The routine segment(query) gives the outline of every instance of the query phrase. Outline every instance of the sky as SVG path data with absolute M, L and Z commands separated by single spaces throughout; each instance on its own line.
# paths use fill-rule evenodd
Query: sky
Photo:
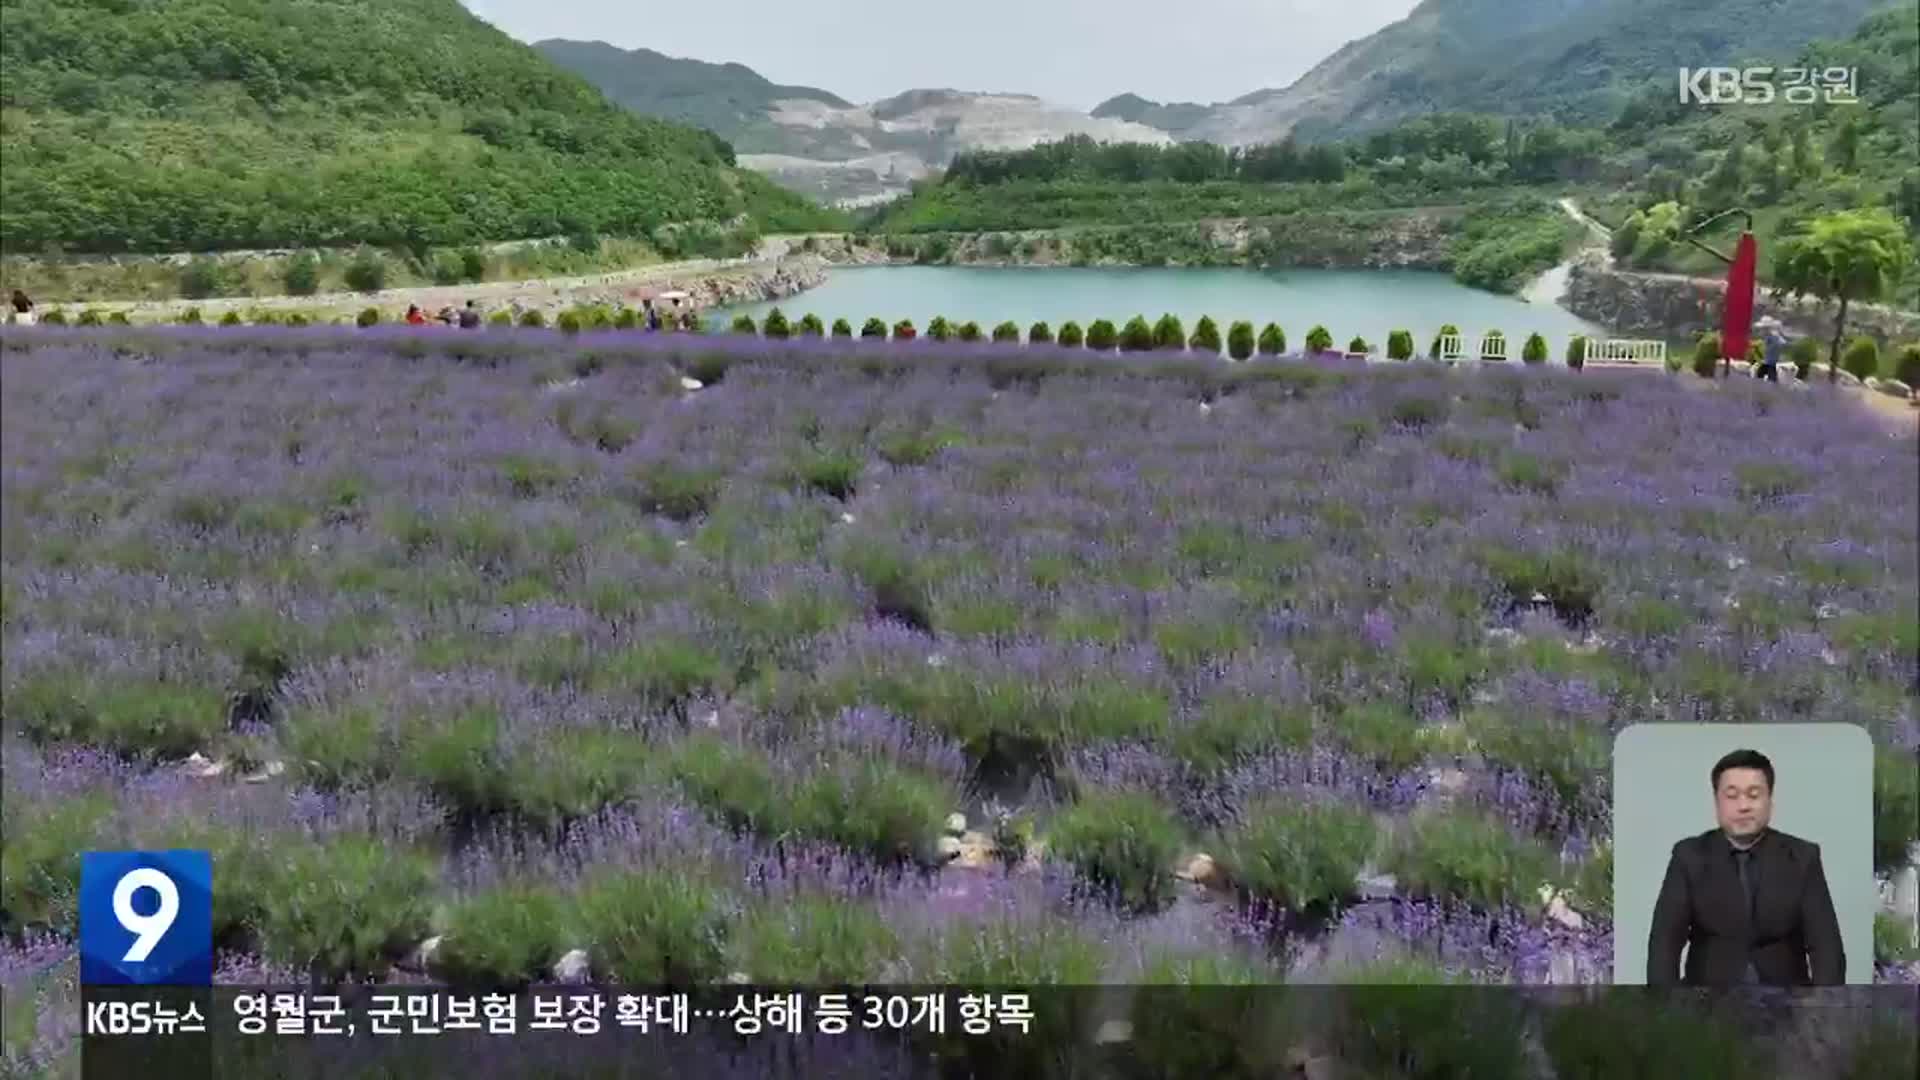
M 1085 110 L 1118 93 L 1130 91 L 1156 101 L 1224 102 L 1253 91 L 1287 85 L 1348 41 L 1366 36 L 1408 14 L 1416 0 L 970 0 L 952 7 L 895 0 L 718 0 L 681 4 L 626 0 L 463 0 L 469 10 L 515 38 L 529 43 L 546 38 L 596 40 L 705 61 L 743 63 L 777 83 L 814 86 L 861 104 L 917 88 L 1021 92 Z

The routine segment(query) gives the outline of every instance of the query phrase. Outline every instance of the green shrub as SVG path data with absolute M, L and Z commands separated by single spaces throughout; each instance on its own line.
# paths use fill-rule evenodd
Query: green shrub
M 939 783 L 880 758 L 862 757 L 837 768 L 813 772 L 792 794 L 788 807 L 794 828 L 807 835 L 825 839 L 883 862 L 930 859 L 945 819 L 960 797 Z
M 868 318 L 860 330 L 860 337 L 864 339 L 885 339 L 888 335 L 887 327 L 883 320 L 876 318 Z
M 544 328 L 546 324 L 544 314 L 540 311 L 536 309 L 524 312 L 519 319 L 519 325 L 524 328 Z
M 818 338 L 825 336 L 825 326 L 823 322 L 816 314 L 808 313 L 801 318 L 796 327 L 797 336 Z
M 130 321 L 127 315 L 124 311 L 115 311 L 110 314 L 107 319 L 108 324 L 121 326 L 130 325 Z
M 5 846 L 0 848 L 0 909 L 7 913 L 10 926 L 46 928 L 56 933 L 76 932 L 81 852 L 99 846 L 100 830 L 112 813 L 112 801 L 104 795 L 87 794 L 63 798 L 46 805 L 18 805 L 8 799 L 5 808 L 8 821 L 32 820 L 32 829 L 10 830 Z
M 596 980 L 627 985 L 661 985 L 683 987 L 716 981 L 724 975 L 728 937 L 737 917 L 732 898 L 687 873 L 607 872 L 585 883 L 576 900 L 577 917 Z
M 583 327 L 582 319 L 579 313 L 573 310 L 561 311 L 556 320 L 556 327 L 559 331 L 571 335 L 580 333 Z
M 665 516 L 680 522 L 687 522 L 708 512 L 720 494 L 723 477 L 718 471 L 684 466 L 669 461 L 636 470 L 634 476 L 639 492 L 638 503 L 644 511 Z
M 327 842 L 291 844 L 281 853 L 272 873 L 272 887 L 261 892 L 261 941 L 272 958 L 330 981 L 383 973 L 390 962 L 423 939 L 429 928 L 430 866 L 426 860 L 365 835 L 348 834 Z
M 1457 898 L 1485 909 L 1536 902 L 1537 887 L 1550 878 L 1556 859 L 1536 840 L 1516 834 L 1502 822 L 1474 811 L 1458 810 L 1417 818 L 1394 844 L 1385 868 L 1396 875 L 1400 888 L 1409 895 L 1439 899 Z
M 1334 734 L 1335 739 L 1354 756 L 1366 759 L 1382 770 L 1391 773 L 1402 772 L 1419 763 L 1425 756 L 1426 748 L 1421 738 L 1418 721 L 1403 704 L 1376 701 L 1350 704 L 1339 716 Z
M 1154 348 L 1153 328 L 1142 316 L 1136 315 L 1125 324 L 1119 335 L 1119 346 L 1122 351 L 1131 352 L 1140 352 L 1149 351 Z
M 286 324 L 290 327 L 304 327 L 310 324 L 309 318 L 304 314 L 296 312 L 288 315 Z
M 1696 375 L 1705 378 L 1714 378 L 1720 361 L 1721 343 L 1719 334 L 1714 332 L 1702 333 L 1697 339 L 1690 361 L 1691 368 Z
M 1350 354 L 1366 354 L 1369 350 L 1369 346 L 1363 337 L 1357 336 L 1348 342 L 1347 351 Z
M 1283 329 L 1274 323 L 1268 323 L 1262 328 L 1257 341 L 1257 350 L 1260 355 L 1276 356 L 1286 352 L 1287 340 Z
M 1188 342 L 1181 320 L 1172 314 L 1167 312 L 1154 325 L 1152 332 L 1152 344 L 1155 349 L 1174 350 L 1183 350 L 1187 348 Z
M 1532 365 L 1544 364 L 1548 357 L 1548 347 L 1544 338 L 1539 333 L 1531 333 L 1523 345 L 1522 358 L 1524 363 Z
M 224 326 L 237 326 L 242 325 L 243 321 L 238 312 L 230 310 L 224 314 L 219 321 L 219 325 Z
M 1442 340 L 1448 337 L 1458 337 L 1462 334 L 1456 324 L 1446 323 L 1440 327 L 1430 345 L 1428 356 L 1432 359 L 1439 359 L 1442 353 Z
M 927 331 L 927 337 L 932 340 L 942 342 L 950 340 L 954 335 L 954 326 L 943 316 L 936 316 L 930 321 Z
M 355 321 L 357 326 L 363 328 L 374 326 L 380 322 L 380 314 L 377 309 L 369 307 L 362 310 L 356 317 Z
M 638 313 L 632 308 L 623 306 L 613 318 L 613 328 L 621 330 L 634 330 L 640 325 Z
M 1401 399 L 1395 402 L 1390 411 L 1390 418 L 1393 423 L 1405 427 L 1419 429 L 1436 426 L 1446 420 L 1450 408 L 1444 398 L 1420 396 Z
M 1232 323 L 1228 331 L 1226 342 L 1228 355 L 1234 360 L 1241 361 L 1249 359 L 1255 351 L 1255 333 L 1251 322 L 1240 320 Z
M 1842 354 L 1841 362 L 1842 370 L 1862 380 L 1877 374 L 1880 364 L 1878 344 L 1871 338 L 1862 336 L 1851 341 Z
M 792 328 L 787 317 L 781 309 L 776 306 L 768 313 L 763 322 L 761 329 L 762 335 L 768 339 L 779 340 L 788 339 L 792 333 Z
M 1604 772 L 1610 763 L 1611 745 L 1604 731 L 1537 717 L 1518 718 L 1496 709 L 1478 709 L 1468 712 L 1463 724 L 1466 733 L 1489 762 L 1522 772 L 1560 797 L 1568 805 L 1576 804 L 1594 775 Z
M 1093 886 L 1131 911 L 1157 911 L 1171 901 L 1173 893 L 1172 866 L 1180 854 L 1181 832 L 1177 819 L 1157 800 L 1148 794 L 1095 792 L 1081 797 L 1054 822 L 1049 839 L 1049 852 L 1073 865 Z
M 66 326 L 68 321 L 64 312 L 57 308 L 47 312 L 40 320 L 43 325 Z
M 845 500 L 854 494 L 863 465 L 861 454 L 850 450 L 819 450 L 804 453 L 793 469 L 793 479 L 802 486 L 837 499 Z
M 853 337 L 853 330 L 849 321 L 844 318 L 836 318 L 831 327 L 831 333 L 834 338 L 849 339 Z
M 83 310 L 76 320 L 76 325 L 83 327 L 97 327 L 103 325 L 103 320 L 100 312 L 91 308 Z
M 1040 344 L 1052 344 L 1054 339 L 1052 329 L 1046 321 L 1039 321 L 1032 324 L 1028 331 L 1027 341 L 1029 345 Z
M 1911 388 L 1920 391 L 1920 342 L 1902 346 L 1893 354 L 1888 376 L 1907 384 Z
M 1920 838 L 1920 770 L 1912 752 L 1876 745 L 1874 768 L 1874 861 L 1877 869 L 1891 870 L 1905 863 L 1908 847 Z
M 1569 341 L 1565 357 L 1566 364 L 1569 369 L 1578 370 L 1583 369 L 1589 340 L 1585 336 L 1575 334 Z
M 179 320 L 182 325 L 202 325 L 204 320 L 201 310 L 197 307 L 192 307 L 183 312 Z
M 992 341 L 1002 343 L 1018 343 L 1022 340 L 1018 325 L 1009 320 L 996 325 L 991 332 Z
M 562 906 L 551 889 L 512 883 L 466 898 L 452 906 L 435 960 L 435 969 L 450 985 L 518 990 L 541 976 L 566 948 Z
M 1589 558 L 1572 551 L 1535 552 L 1504 548 L 1491 548 L 1479 554 L 1480 562 L 1515 604 L 1528 604 L 1536 594 L 1543 595 L 1562 619 L 1578 622 L 1591 616 L 1600 595 L 1602 583 Z
M 754 319 L 750 315 L 743 313 L 735 316 L 730 327 L 732 333 L 747 335 L 757 335 L 759 331 Z
M 809 895 L 764 904 L 746 917 L 733 940 L 733 966 L 763 985 L 860 985 L 871 981 L 884 964 L 900 954 L 902 943 L 893 928 L 873 907 L 834 896 Z
M 378 253 L 363 249 L 349 263 L 344 274 L 344 281 L 351 290 L 362 292 L 376 292 L 384 288 L 387 276 L 387 263 Z
M 1113 323 L 1105 319 L 1097 319 L 1090 324 L 1086 331 L 1085 344 L 1090 349 L 1102 352 L 1111 352 L 1119 345 L 1120 337 Z M 1140 320 L 1143 327 L 1144 321 Z
M 1068 348 L 1079 348 L 1084 346 L 1086 341 L 1086 335 L 1081 326 L 1075 321 L 1070 320 L 1062 324 L 1056 339 L 1058 345 Z
M 296 253 L 285 265 L 282 275 L 283 286 L 289 295 L 303 296 L 312 295 L 318 292 L 320 267 L 318 258 L 311 252 Z
M 215 259 L 205 256 L 198 256 L 191 260 L 179 275 L 179 294 L 188 299 L 203 299 L 218 295 L 224 291 L 227 277 L 224 266 Z
M 906 339 L 913 339 L 916 335 L 916 329 L 911 319 L 903 319 L 893 326 L 893 336 L 895 340 Z
M 1387 343 L 1387 355 L 1389 359 L 1403 361 L 1410 360 L 1413 355 L 1413 341 L 1410 331 L 1399 329 L 1390 332 Z
M 1667 1003 L 1636 994 L 1613 992 L 1588 1000 L 1566 1000 L 1543 1010 L 1542 1044 L 1556 1076 L 1576 1080 L 1632 1076 L 1755 1076 L 1772 1074 L 1764 1052 L 1738 1030 L 1710 1014 L 1699 999 L 1677 998 Z
M 1795 339 L 1789 344 L 1786 351 L 1789 359 L 1795 368 L 1796 377 L 1800 380 L 1804 381 L 1810 378 L 1819 354 L 1819 343 L 1810 337 L 1804 336 Z
M 1224 836 L 1219 846 L 1221 865 L 1235 886 L 1294 910 L 1326 910 L 1337 906 L 1350 894 L 1357 874 L 1371 857 L 1376 841 L 1376 825 L 1368 810 L 1329 802 L 1305 802 L 1272 798 L 1249 807 L 1238 825 Z
M 1202 316 L 1196 325 L 1190 344 L 1193 349 L 1218 356 L 1222 348 L 1222 339 L 1217 323 L 1208 316 Z
M 962 342 L 974 343 L 982 340 L 982 330 L 977 322 L 970 320 L 961 324 L 955 331 L 955 337 Z
M 1333 343 L 1331 333 L 1322 325 L 1315 325 L 1309 331 L 1305 339 L 1305 347 L 1310 354 L 1317 354 L 1331 350 Z

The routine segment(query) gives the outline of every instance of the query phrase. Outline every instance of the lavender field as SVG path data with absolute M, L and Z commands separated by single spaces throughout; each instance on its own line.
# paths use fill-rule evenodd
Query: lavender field
M 503 331 L 482 335 L 232 328 L 6 331 L 4 364 L 4 884 L 5 1061 L 28 1070 L 71 1066 L 78 851 L 196 846 L 214 852 L 218 981 L 755 983 L 1184 984 L 1611 981 L 1609 761 L 1613 733 L 1646 721 L 1820 721 L 1864 724 L 1877 742 L 1875 858 L 1891 869 L 1915 838 L 1920 562 L 1920 455 L 1841 394 L 1645 373 L 1102 356 L 1040 348 Z M 1545 1039 L 1575 1069 L 1586 1042 Z

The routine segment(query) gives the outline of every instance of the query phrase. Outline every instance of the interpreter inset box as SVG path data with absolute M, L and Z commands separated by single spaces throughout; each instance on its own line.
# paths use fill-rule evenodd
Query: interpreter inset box
M 1623 984 L 1740 985 L 1863 985 L 1872 983 L 1872 930 L 1877 894 L 1872 865 L 1873 746 L 1867 730 L 1851 724 L 1710 724 L 1654 723 L 1629 726 L 1615 738 L 1613 791 L 1615 982 Z

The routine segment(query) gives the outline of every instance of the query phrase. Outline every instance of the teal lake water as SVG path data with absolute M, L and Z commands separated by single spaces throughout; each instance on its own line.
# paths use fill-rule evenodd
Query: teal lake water
M 1410 329 L 1421 352 L 1444 322 L 1456 324 L 1470 353 L 1487 330 L 1503 330 L 1515 360 L 1526 335 L 1537 332 L 1547 339 L 1552 359 L 1559 360 L 1572 334 L 1604 334 L 1603 329 L 1557 306 L 1470 289 L 1442 273 L 1395 270 L 1091 268 L 885 266 L 832 269 L 824 285 L 777 303 L 792 320 L 813 312 L 830 326 L 835 318 L 846 318 L 857 331 L 867 318 L 879 317 L 889 325 L 909 317 L 923 334 L 933 316 L 980 323 L 984 335 L 1001 320 L 1014 320 L 1024 332 L 1035 321 L 1045 320 L 1055 329 L 1070 319 L 1084 326 L 1103 316 L 1120 325 L 1137 313 L 1152 321 L 1168 311 L 1181 318 L 1189 333 L 1201 315 L 1212 315 L 1224 335 L 1231 321 L 1277 322 L 1286 333 L 1290 351 L 1299 348 L 1312 325 L 1325 325 L 1341 349 L 1357 334 L 1383 351 L 1389 330 Z M 737 305 L 715 315 L 722 324 L 744 311 L 760 320 L 776 303 Z

